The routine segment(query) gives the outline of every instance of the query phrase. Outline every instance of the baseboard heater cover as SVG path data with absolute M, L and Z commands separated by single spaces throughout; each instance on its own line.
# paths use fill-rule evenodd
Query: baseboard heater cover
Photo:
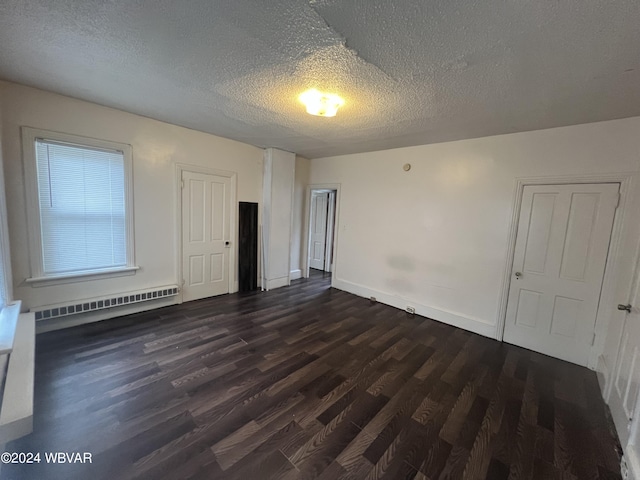
M 179 287 L 176 285 L 170 285 L 132 292 L 118 294 L 111 296 L 93 298 L 61 304 L 31 308 L 30 311 L 35 313 L 35 321 L 46 320 L 71 315 L 101 310 L 116 307 L 174 296 L 179 293 Z

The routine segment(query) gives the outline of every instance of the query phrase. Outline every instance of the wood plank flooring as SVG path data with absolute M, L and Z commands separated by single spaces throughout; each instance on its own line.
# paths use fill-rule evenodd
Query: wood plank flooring
M 272 292 L 228 295 L 38 336 L 34 433 L 6 446 L 7 452 L 91 452 L 92 464 L 45 464 L 2 466 L 1 479 L 309 479 L 603 479 L 620 479 L 617 443 L 592 371 L 486 338 L 332 289 L 327 276 L 319 274 Z

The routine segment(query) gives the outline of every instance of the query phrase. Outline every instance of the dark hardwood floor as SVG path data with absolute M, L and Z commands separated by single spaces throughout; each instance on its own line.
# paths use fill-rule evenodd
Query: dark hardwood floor
M 329 278 L 315 273 L 312 278 L 272 292 L 228 295 L 38 336 L 37 347 L 34 433 L 5 447 L 9 452 L 42 452 L 41 464 L 2 466 L 1 479 L 224 479 L 360 478 L 365 479 L 620 479 L 616 441 L 592 371 L 505 344 L 329 288 Z M 91 464 L 46 464 L 43 452 L 91 452 Z

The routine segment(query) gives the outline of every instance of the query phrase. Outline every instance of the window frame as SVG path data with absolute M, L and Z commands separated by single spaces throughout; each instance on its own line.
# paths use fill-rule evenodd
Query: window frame
M 25 282 L 38 286 L 46 284 L 72 283 L 100 278 L 106 278 L 127 275 L 133 275 L 139 268 L 135 263 L 133 207 L 133 192 L 132 149 L 131 145 L 87 137 L 27 127 L 22 127 L 23 159 L 24 165 L 27 212 L 28 240 L 30 259 L 30 276 Z M 126 265 L 117 267 L 81 271 L 67 272 L 60 274 L 44 274 L 43 261 L 43 252 L 37 169 L 36 140 L 42 140 L 68 144 L 80 147 L 117 151 L 123 153 L 124 165 L 125 219 Z
M 13 283 L 9 240 L 7 207 L 6 194 L 6 186 L 3 167 L 2 155 L 0 151 L 0 258 L 0 274 L 2 282 L 0 282 L 0 315 L 3 309 L 11 305 L 13 300 Z

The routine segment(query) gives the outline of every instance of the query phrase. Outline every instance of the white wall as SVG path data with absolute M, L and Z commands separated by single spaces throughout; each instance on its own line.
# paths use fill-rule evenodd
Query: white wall
M 7 228 L 7 206 L 5 190 L 6 186 L 4 171 L 4 166 L 2 150 L 2 137 L 0 134 L 0 259 L 2 268 L 0 270 L 0 310 L 5 303 L 13 298 L 11 275 L 11 262 L 9 254 L 9 242 Z M 2 112 L 0 107 L 0 133 L 2 130 Z
M 262 221 L 264 263 L 264 285 L 267 290 L 289 285 L 290 277 L 291 243 L 293 223 L 292 216 L 293 208 L 295 165 L 295 154 L 273 148 L 267 148 L 264 154 L 263 210 Z
M 290 273 L 291 279 L 301 278 L 302 274 L 304 252 L 304 220 L 306 212 L 306 188 L 309 183 L 310 167 L 310 160 L 296 155 L 295 168 L 294 191 L 294 196 L 292 218 L 292 227 Z
M 311 184 L 340 183 L 337 254 L 333 286 L 403 308 L 411 304 L 421 314 L 489 336 L 496 336 L 505 271 L 516 180 L 520 177 L 563 176 L 640 171 L 640 117 L 621 120 L 423 146 L 311 160 Z M 622 245 L 615 263 L 620 283 L 605 309 L 614 320 L 609 327 L 616 327 L 619 316 L 614 303 L 625 299 L 623 292 L 630 284 L 632 259 L 635 255 L 640 223 L 637 178 L 626 208 Z M 599 325 L 599 349 L 605 343 L 604 326 Z M 402 168 L 406 162 L 413 166 L 407 173 Z
M 180 275 L 177 269 L 176 244 L 180 229 L 176 224 L 176 163 L 196 165 L 222 170 L 237 172 L 237 201 L 261 202 L 263 150 L 249 145 L 153 120 L 135 115 L 12 83 L 0 82 L 0 103 L 3 115 L 2 138 L 6 178 L 8 211 L 15 298 L 23 300 L 23 307 L 28 308 L 170 284 L 180 283 Z M 28 249 L 25 198 L 20 136 L 21 125 L 130 144 L 133 149 L 133 172 L 136 264 L 142 267 L 135 275 L 52 286 L 32 287 L 24 282 L 30 275 Z M 111 316 L 126 313 L 123 307 L 112 311 Z M 235 277 L 237 266 L 232 270 Z M 143 303 L 140 308 L 149 307 Z

